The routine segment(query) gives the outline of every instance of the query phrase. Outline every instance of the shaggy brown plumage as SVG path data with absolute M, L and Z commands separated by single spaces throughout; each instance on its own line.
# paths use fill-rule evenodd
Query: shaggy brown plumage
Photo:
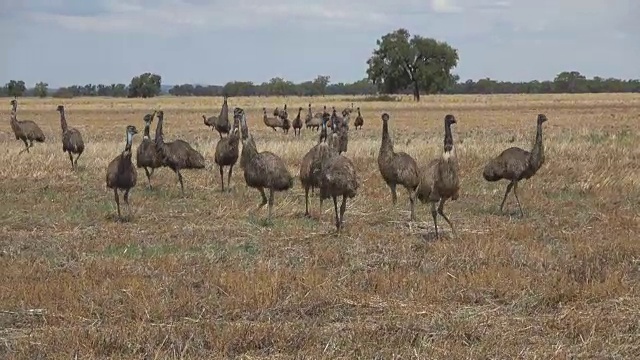
M 488 162 L 483 171 L 483 176 L 485 180 L 492 182 L 505 179 L 510 181 L 507 187 L 499 210 L 503 212 L 503 206 L 509 193 L 512 188 L 522 217 L 524 214 L 517 193 L 518 182 L 523 179 L 530 179 L 541 167 L 545 161 L 544 148 L 542 136 L 542 124 L 548 120 L 545 114 L 539 114 L 537 118 L 537 128 L 535 141 L 531 152 L 529 152 L 517 147 L 512 147 L 505 150 L 500 154 Z
M 355 120 L 354 121 L 354 126 L 356 130 L 358 129 L 362 129 L 362 127 L 364 123 L 364 119 L 361 114 L 360 107 L 357 107 L 357 114 L 358 114 Z
M 302 120 L 301 116 L 302 112 L 302 107 L 298 107 L 298 114 L 291 125 L 293 128 L 293 136 L 300 136 L 300 132 L 302 129 Z
M 234 110 L 234 120 L 232 129 L 230 135 L 224 139 L 220 139 L 217 144 L 214 157 L 215 161 L 219 168 L 221 183 L 221 191 L 224 191 L 224 165 L 229 167 L 227 187 L 230 188 L 233 167 L 236 163 L 239 157 L 239 141 L 240 137 L 239 130 L 239 119 L 240 117 L 239 108 L 234 109 Z
M 449 199 L 456 200 L 458 197 L 459 186 L 458 163 L 451 130 L 451 125 L 456 124 L 456 118 L 449 113 L 445 118 L 444 150 L 441 156 L 429 162 L 425 168 L 419 170 L 419 176 L 420 180 L 416 192 L 417 198 L 423 203 L 431 203 L 431 211 L 434 223 L 436 238 L 438 237 L 437 214 L 440 214 L 450 226 L 455 236 L 455 230 L 453 225 L 443 211 L 445 202 Z M 436 210 L 436 202 L 440 202 L 439 203 Z
M 183 177 L 179 170 L 186 169 L 205 169 L 205 164 L 204 157 L 188 143 L 183 140 L 175 140 L 171 142 L 164 142 L 163 133 L 164 112 L 161 110 L 156 113 L 158 120 L 155 137 L 156 150 L 161 158 L 163 163 L 170 168 L 177 174 L 181 189 L 182 196 L 184 194 Z
M 283 128 L 284 124 L 284 123 L 283 119 L 278 116 L 274 117 L 269 117 L 267 114 L 267 110 L 263 106 L 263 120 L 264 124 L 268 127 L 270 127 L 275 131 L 277 131 L 276 128 Z
M 69 128 L 66 119 L 65 110 L 63 105 L 58 105 L 57 110 L 60 114 L 60 118 L 62 133 L 62 146 L 63 152 L 68 152 L 69 157 L 73 171 L 77 169 L 77 163 L 79 158 L 82 154 L 84 150 L 85 146 L 80 131 L 75 128 Z M 74 162 L 73 154 L 78 154 Z
M 337 232 L 341 230 L 343 225 L 347 199 L 355 197 L 359 186 L 359 181 L 355 167 L 350 159 L 338 153 L 336 143 L 338 135 L 333 132 L 330 144 L 320 144 L 324 147 L 330 147 L 328 155 L 323 158 L 320 165 L 320 192 L 321 210 L 322 208 L 322 201 L 329 198 L 333 199 Z M 337 198 L 342 196 L 342 203 L 338 211 Z
M 377 160 L 379 169 L 383 179 L 391 191 L 393 205 L 397 204 L 397 198 L 396 187 L 398 184 L 404 186 L 409 195 L 410 207 L 410 219 L 415 221 L 415 190 L 419 183 L 417 162 L 411 156 L 404 152 L 394 152 L 393 143 L 388 128 L 389 116 L 386 112 L 381 115 L 382 121 L 382 140 Z
M 299 175 L 301 184 L 305 191 L 305 216 L 309 217 L 309 190 L 311 190 L 313 194 L 313 189 L 320 186 L 320 165 L 324 158 L 329 154 L 330 148 L 327 146 L 322 146 L 323 142 L 326 142 L 327 138 L 327 129 L 326 124 L 328 120 L 328 115 L 323 121 L 318 143 L 306 153 L 301 162 Z
M 21 140 L 25 143 L 25 148 L 18 153 L 29 152 L 30 147 L 33 147 L 33 142 L 45 142 L 46 137 L 40 128 L 34 121 L 28 120 L 17 120 L 17 99 L 11 99 L 12 110 L 11 113 L 10 124 L 15 136 L 16 140 Z
M 269 151 L 258 152 L 253 137 L 249 135 L 245 112 L 240 108 L 238 112 L 241 118 L 242 134 L 242 142 L 243 146 L 241 154 L 240 164 L 244 171 L 244 176 L 247 186 L 258 189 L 262 197 L 262 201 L 258 208 L 261 209 L 264 205 L 268 203 L 268 218 L 271 219 L 274 199 L 274 192 L 286 191 L 292 188 L 294 179 L 281 158 Z M 269 198 L 267 199 L 264 189 L 269 189 Z
M 143 135 L 143 139 L 137 149 L 136 160 L 136 164 L 137 168 L 144 168 L 145 173 L 148 180 L 148 185 L 149 189 L 152 189 L 152 185 L 150 179 L 156 168 L 159 168 L 163 166 L 162 158 L 157 151 L 155 141 L 150 138 L 150 127 L 157 111 L 152 112 L 154 113 L 144 115 L 144 119 L 145 125 Z
M 118 189 L 124 190 L 124 200 L 129 210 L 129 215 L 131 215 L 129 204 L 129 193 L 132 188 L 135 187 L 137 180 L 137 172 L 131 161 L 131 148 L 133 137 L 138 132 L 135 126 L 129 125 L 126 129 L 126 143 L 124 151 L 110 162 L 107 168 L 106 179 L 106 186 L 109 188 L 114 190 L 114 195 L 117 208 L 118 217 L 122 219 L 120 208 Z

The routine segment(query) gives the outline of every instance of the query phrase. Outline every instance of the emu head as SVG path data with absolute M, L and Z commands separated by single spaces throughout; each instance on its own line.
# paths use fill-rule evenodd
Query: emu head
M 133 125 L 128 125 L 126 129 L 127 133 L 133 135 L 137 134 L 138 132 L 137 128 Z
M 538 114 L 537 119 L 537 123 L 540 124 L 541 124 L 547 121 L 548 120 L 545 114 Z
M 451 124 L 456 124 L 457 121 L 456 120 L 455 116 L 451 114 L 447 114 L 445 117 L 445 125 L 448 126 L 453 125 Z
M 385 122 L 389 121 L 390 118 L 388 113 L 384 112 L 386 113 L 383 113 L 381 117 L 383 122 Z
M 151 124 L 155 115 L 155 110 L 154 113 L 149 113 L 145 115 L 143 119 L 146 124 Z
M 12 99 L 10 102 L 11 105 L 13 110 L 15 111 L 17 108 L 17 101 L 16 99 Z
M 64 112 L 64 106 L 62 105 L 58 105 L 56 109 L 56 111 L 60 112 Z

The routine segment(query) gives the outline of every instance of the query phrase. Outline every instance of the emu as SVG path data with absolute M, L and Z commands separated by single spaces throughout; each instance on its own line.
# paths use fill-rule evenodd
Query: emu
M 542 124 L 548 120 L 545 114 L 538 114 L 536 135 L 533 147 L 530 152 L 517 147 L 512 147 L 505 150 L 487 163 L 483 171 L 483 176 L 486 181 L 493 182 L 503 179 L 509 180 L 503 199 L 500 206 L 501 213 L 507 197 L 512 188 L 522 218 L 524 215 L 517 193 L 518 182 L 523 179 L 528 179 L 535 175 L 545 162 L 544 148 L 542 134 Z

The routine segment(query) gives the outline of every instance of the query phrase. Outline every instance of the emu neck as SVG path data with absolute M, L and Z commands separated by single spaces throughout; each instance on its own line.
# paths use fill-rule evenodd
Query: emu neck
M 453 138 L 451 128 L 451 124 L 447 123 L 445 126 L 444 147 L 444 149 L 443 158 L 447 160 L 452 157 L 455 157 L 455 148 L 453 142 Z
M 126 135 L 126 143 L 124 153 L 130 155 L 131 149 L 132 144 L 133 134 L 129 132 L 127 132 Z
M 228 119 L 228 108 L 227 99 L 225 98 L 221 109 L 219 118 L 225 120 L 223 119 Z
M 537 170 L 541 166 L 544 161 L 544 149 L 542 133 L 542 123 L 538 123 L 537 128 L 535 142 L 531 151 L 529 160 L 530 166 Z
M 61 110 L 60 113 L 60 120 L 62 131 L 65 132 L 68 130 L 68 126 L 64 110 Z
M 258 155 L 258 152 L 255 146 L 255 144 L 253 144 L 251 139 L 247 139 L 247 141 L 243 141 L 243 145 L 241 155 L 241 167 L 244 168 L 253 159 Z
M 383 121 L 382 132 L 382 140 L 380 149 L 380 153 L 383 154 L 389 154 L 393 153 L 393 143 L 389 134 L 388 125 L 388 121 Z
M 163 117 L 159 117 L 158 119 L 158 123 L 156 128 L 155 139 L 156 143 L 161 146 L 162 145 L 164 144 L 163 139 Z
M 143 135 L 143 139 L 149 139 L 150 137 L 150 127 L 151 123 L 149 122 L 145 122 L 145 126 Z

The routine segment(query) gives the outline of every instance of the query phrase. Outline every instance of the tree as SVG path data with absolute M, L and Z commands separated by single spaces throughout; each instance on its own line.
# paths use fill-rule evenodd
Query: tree
M 563 93 L 581 93 L 587 91 L 587 82 L 585 76 L 576 71 L 572 71 L 568 72 L 566 71 L 560 73 L 555 77 L 554 82 L 554 87 L 556 92 Z
M 319 94 L 320 95 L 325 96 L 327 87 L 330 81 L 330 76 L 319 75 L 314 79 L 313 83 L 313 87 L 315 94 Z
M 129 86 L 128 97 L 131 98 L 139 97 L 146 98 L 153 97 L 159 95 L 161 91 L 161 76 L 147 72 L 141 75 L 133 77 Z
M 34 95 L 43 98 L 48 96 L 48 83 L 43 82 L 39 82 L 35 85 L 34 90 Z
M 378 88 L 382 93 L 393 93 L 411 87 L 415 101 L 420 101 L 420 92 L 431 93 L 437 93 L 445 90 L 455 83 L 455 76 L 451 74 L 451 70 L 457 66 L 458 58 L 457 50 L 453 48 L 445 42 L 440 42 L 436 40 L 415 35 L 410 40 L 410 33 L 405 29 L 401 28 L 384 36 L 376 42 L 378 48 L 374 50 L 373 55 L 367 62 L 368 66 L 367 73 L 368 77 Z
M 10 80 L 5 86 L 7 90 L 7 95 L 11 97 L 16 97 L 23 96 L 26 91 L 26 86 L 24 81 L 20 80 L 18 81 L 14 80 Z

